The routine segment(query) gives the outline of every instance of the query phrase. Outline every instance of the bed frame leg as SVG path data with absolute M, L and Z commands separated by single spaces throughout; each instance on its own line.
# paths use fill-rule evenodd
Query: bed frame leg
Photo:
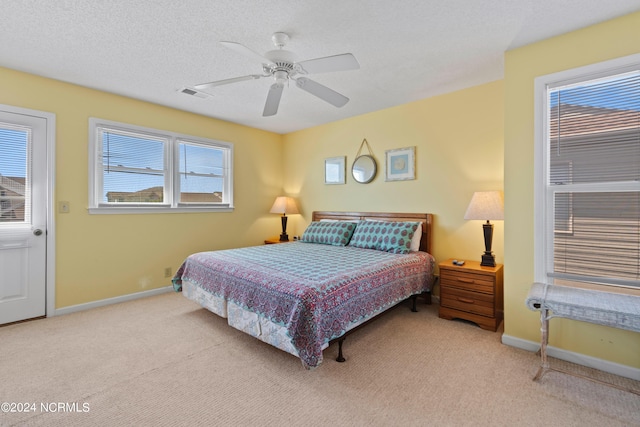
M 346 361 L 344 360 L 346 360 L 343 356 L 342 347 L 345 339 L 344 337 L 338 340 L 338 355 L 336 359 L 336 361 L 341 363 Z
M 417 312 L 417 295 L 413 295 L 411 296 L 412 302 L 412 306 L 411 311 L 413 312 Z

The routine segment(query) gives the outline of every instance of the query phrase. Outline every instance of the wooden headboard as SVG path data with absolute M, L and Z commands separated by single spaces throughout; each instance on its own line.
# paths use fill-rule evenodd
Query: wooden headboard
M 433 215 L 428 213 L 397 213 L 375 212 L 346 212 L 324 211 L 314 211 L 312 214 L 312 221 L 319 221 L 323 219 L 340 220 L 348 221 L 349 220 L 367 220 L 390 221 L 410 221 L 422 223 L 422 234 L 420 246 L 420 250 L 431 254 L 431 235 L 432 231 Z

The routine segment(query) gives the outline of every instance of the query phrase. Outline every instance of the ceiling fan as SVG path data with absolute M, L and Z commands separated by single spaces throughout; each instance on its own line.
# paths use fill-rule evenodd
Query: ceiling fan
M 214 87 L 248 80 L 264 78 L 273 78 L 275 82 L 270 86 L 263 112 L 263 116 L 272 116 L 277 113 L 284 86 L 291 81 L 299 88 L 337 107 L 342 107 L 349 101 L 347 97 L 304 76 L 311 74 L 359 69 L 359 64 L 356 59 L 351 53 L 347 53 L 302 61 L 298 62 L 296 56 L 293 52 L 283 49 L 289 39 L 288 34 L 281 32 L 277 32 L 272 35 L 272 40 L 277 49 L 266 52 L 264 56 L 257 53 L 239 43 L 227 41 L 220 41 L 222 45 L 262 64 L 262 74 L 254 74 L 195 85 L 194 89 L 205 93 Z M 182 92 L 195 95 L 187 88 Z

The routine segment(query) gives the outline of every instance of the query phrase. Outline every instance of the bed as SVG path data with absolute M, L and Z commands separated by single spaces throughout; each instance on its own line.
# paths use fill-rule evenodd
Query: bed
M 323 362 L 323 350 L 335 341 L 339 342 L 338 361 L 343 361 L 342 343 L 346 334 L 407 299 L 413 299 L 414 311 L 417 296 L 424 295 L 429 304 L 433 284 L 435 260 L 431 254 L 431 231 L 433 218 L 431 214 L 314 211 L 311 222 L 299 241 L 277 244 L 196 253 L 187 257 L 173 278 L 174 288 L 186 297 L 227 320 L 230 325 L 299 358 L 306 369 L 316 368 Z

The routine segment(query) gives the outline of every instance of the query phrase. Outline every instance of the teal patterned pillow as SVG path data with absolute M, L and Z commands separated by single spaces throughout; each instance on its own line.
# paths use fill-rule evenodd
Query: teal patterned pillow
M 338 221 L 334 222 L 314 221 L 306 229 L 302 236 L 302 242 L 328 244 L 338 246 L 346 246 L 349 242 L 353 234 L 357 224 L 353 222 L 344 222 Z
M 420 222 L 403 222 L 381 221 L 360 221 L 350 241 L 349 246 L 370 249 L 374 249 L 392 253 L 405 254 L 409 252 L 411 248 L 411 241 L 416 229 L 420 226 Z

